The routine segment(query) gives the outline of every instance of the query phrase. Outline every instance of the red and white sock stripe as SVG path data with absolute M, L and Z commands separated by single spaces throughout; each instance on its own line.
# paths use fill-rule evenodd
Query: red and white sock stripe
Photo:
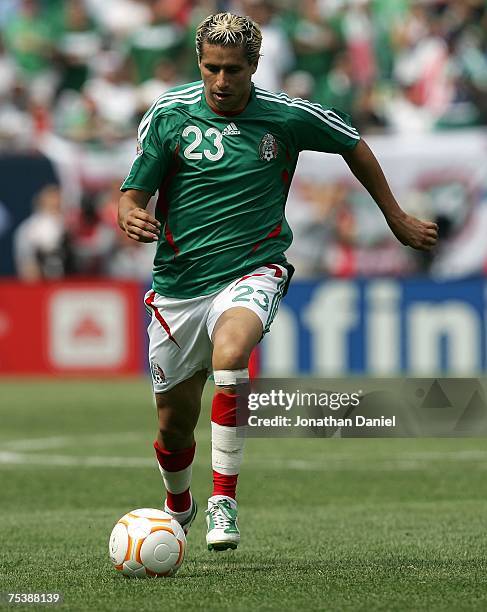
M 189 509 L 191 502 L 190 486 L 192 473 L 192 465 L 195 453 L 195 444 L 191 447 L 182 450 L 170 451 L 160 446 L 156 440 L 154 443 L 158 464 L 164 483 L 166 490 L 166 503 L 169 509 L 175 512 L 183 512 Z
M 243 457 L 244 437 L 237 437 L 237 395 L 217 392 L 213 399 L 211 418 L 212 438 L 213 495 L 224 495 L 235 499 L 238 475 Z

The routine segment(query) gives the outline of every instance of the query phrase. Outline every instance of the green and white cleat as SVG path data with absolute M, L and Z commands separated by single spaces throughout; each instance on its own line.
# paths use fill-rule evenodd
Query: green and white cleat
M 236 501 L 229 497 L 218 495 L 209 498 L 208 503 L 208 510 L 206 511 L 207 531 L 206 539 L 208 550 L 222 551 L 229 549 L 236 549 L 240 541 L 240 534 L 237 523 L 237 505 Z
M 187 535 L 190 527 L 194 520 L 197 514 L 198 507 L 196 501 L 191 496 L 191 506 L 189 511 L 183 512 L 175 512 L 169 509 L 166 503 L 164 505 L 164 512 L 168 513 L 171 516 L 180 523 L 185 535 Z

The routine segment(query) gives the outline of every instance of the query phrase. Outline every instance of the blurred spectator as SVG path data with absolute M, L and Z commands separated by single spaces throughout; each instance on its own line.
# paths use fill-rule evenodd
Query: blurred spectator
M 323 260 L 326 246 L 332 237 L 332 228 L 330 220 L 334 210 L 340 206 L 344 196 L 344 188 L 339 184 L 318 184 L 313 181 L 305 181 L 295 178 L 291 186 L 290 197 L 291 202 L 286 211 L 286 216 L 293 230 L 294 240 L 288 252 L 289 257 L 295 267 L 298 276 L 311 277 L 324 272 Z
M 308 99 L 312 97 L 312 94 L 315 87 L 315 82 L 312 76 L 307 71 L 294 71 L 288 75 L 284 81 L 283 88 L 286 93 L 291 97 L 295 97 L 304 99 Z
M 116 228 L 105 220 L 95 197 L 91 194 L 85 194 L 78 209 L 73 210 L 67 225 L 73 257 L 73 271 L 77 274 L 87 276 L 107 275 L 110 258 L 114 252 L 117 236 Z
M 103 123 L 97 111 L 96 105 L 92 98 L 86 95 L 81 95 L 74 92 L 67 91 L 61 96 L 58 104 L 55 122 L 55 129 L 58 134 L 65 138 L 81 144 L 99 144 L 104 142 L 108 143 L 116 139 L 110 124 Z
M 457 29 L 447 33 L 446 39 L 450 47 L 449 73 L 454 89 L 454 93 L 446 111 L 440 118 L 438 123 L 439 127 L 457 127 L 480 124 L 485 124 L 487 119 L 487 34 L 476 24 L 466 22 Z M 483 18 L 486 27 L 487 19 Z
M 7 53 L 4 43 L 3 38 L 0 33 L 0 100 L 3 100 L 9 97 L 10 93 L 16 85 L 18 67 L 13 57 Z
M 157 247 L 156 243 L 139 243 L 131 239 L 125 234 L 118 231 L 115 237 L 116 241 L 115 251 L 108 261 L 108 275 L 113 278 L 124 279 L 134 279 L 147 282 L 150 278 L 153 263 Z
M 155 99 L 171 88 L 180 84 L 176 67 L 171 61 L 166 60 L 162 60 L 156 64 L 153 77 L 139 85 L 136 92 L 137 96 L 137 106 L 139 115 L 143 115 Z
M 38 0 L 22 0 L 19 12 L 10 18 L 5 27 L 4 32 L 6 44 L 18 67 L 28 79 L 50 70 L 50 64 L 53 54 L 54 33 L 51 25 L 47 21 L 41 10 Z
M 284 77 L 292 70 L 294 62 L 294 56 L 291 45 L 280 24 L 275 18 L 276 10 L 272 0 L 243 0 L 241 13 L 247 15 L 255 21 L 260 24 L 263 37 L 260 57 L 258 68 L 253 78 L 254 83 L 262 88 L 277 92 L 282 90 Z
M 54 24 L 50 22 L 42 11 L 38 0 L 22 0 L 18 14 L 7 23 L 4 30 L 4 38 L 6 47 L 12 56 L 17 66 L 19 80 L 28 90 L 35 105 L 39 104 L 50 105 L 59 79 L 59 74 L 52 62 L 54 57 L 54 42 L 56 34 Z
M 315 79 L 327 73 L 332 63 L 334 55 L 340 47 L 341 40 L 340 19 L 336 16 L 325 19 L 321 12 L 318 0 L 303 0 L 296 9 L 286 14 L 285 19 L 285 26 L 294 48 L 296 59 L 296 68 L 310 73 Z
M 378 75 L 380 81 L 388 81 L 391 79 L 394 63 L 394 34 L 402 21 L 406 18 L 411 6 L 410 0 L 372 0 L 371 5 L 371 15 L 374 34 L 374 45 L 375 59 Z
M 383 112 L 388 126 L 392 132 L 397 132 L 408 134 L 420 133 L 431 131 L 434 127 L 436 120 L 435 114 L 428 108 L 420 104 L 417 98 L 415 88 L 409 85 L 398 88 L 390 94 L 389 98 L 385 100 Z
M 98 203 L 98 215 L 107 230 L 111 232 L 111 237 L 106 239 L 110 246 L 110 252 L 105 255 L 104 270 L 107 275 L 115 278 L 147 280 L 150 276 L 157 245 L 156 243 L 139 243 L 129 238 L 125 233 L 120 231 L 118 225 L 118 203 L 120 195 L 119 190 L 121 179 L 111 183 L 109 187 L 102 195 Z M 154 207 L 154 200 L 151 200 L 148 208 Z
M 228 6 L 230 2 L 219 2 L 216 0 L 201 0 L 193 4 L 193 8 L 189 15 L 185 28 L 184 48 L 178 62 L 181 71 L 180 78 L 182 82 L 187 81 L 187 82 L 199 80 L 201 77 L 198 66 L 197 59 L 194 52 L 195 38 L 197 27 L 209 14 L 231 10 L 238 13 L 238 6 Z M 182 76 L 186 74 L 186 79 Z
M 0 150 L 13 150 L 29 148 L 32 142 L 34 129 L 32 119 L 28 111 L 29 99 L 27 90 L 18 80 L 18 68 L 12 56 L 7 53 L 0 35 Z
M 100 27 L 105 31 L 119 39 L 123 39 L 132 32 L 142 27 L 149 22 L 151 17 L 150 0 L 86 0 L 86 5 Z
M 83 0 L 66 0 L 63 12 L 62 32 L 57 42 L 56 47 L 61 74 L 59 89 L 71 89 L 80 91 L 88 77 L 90 62 L 100 53 L 102 46 L 102 40 L 94 22 L 86 10 Z
M 346 10 L 343 20 L 342 28 L 344 39 L 350 60 L 351 68 L 351 73 L 354 83 L 360 86 L 365 86 L 372 82 L 376 75 L 376 68 L 374 50 L 374 41 L 373 24 L 371 18 L 371 10 L 367 0 L 359 0 Z
M 409 16 L 398 28 L 396 34 L 396 55 L 394 73 L 397 82 L 406 89 L 409 99 L 412 103 L 425 110 L 435 119 L 444 112 L 453 94 L 448 72 L 448 49 L 446 44 L 439 34 L 437 22 L 431 19 L 423 5 L 415 4 Z
M 19 279 L 28 282 L 33 282 L 45 279 L 58 279 L 63 277 L 71 271 L 70 247 L 62 213 L 61 193 L 58 185 L 48 185 L 39 192 L 33 202 L 33 213 L 18 226 L 14 233 L 14 251 L 16 268 Z
M 360 90 L 356 80 L 353 75 L 353 68 L 350 55 L 347 51 L 336 54 L 332 65 L 327 73 L 317 80 L 313 95 L 313 99 L 322 104 L 340 109 L 342 111 L 352 115 L 354 110 L 354 105 Z
M 353 110 L 354 124 L 361 133 L 372 133 L 383 132 L 387 124 L 384 114 L 384 107 L 382 102 L 383 96 L 380 90 L 371 84 L 358 91 L 353 104 Z
M 111 127 L 118 137 L 132 133 L 134 128 L 137 108 L 137 98 L 136 89 L 131 77 L 128 63 L 123 61 L 122 58 L 111 52 L 106 52 L 98 58 L 95 77 L 86 82 L 82 93 L 94 104 L 94 111 L 103 123 Z
M 155 66 L 162 58 L 176 63 L 183 53 L 185 38 L 185 31 L 184 27 L 189 16 L 188 9 L 188 3 L 183 0 L 155 0 L 150 4 L 151 14 L 150 22 L 134 31 L 129 40 L 129 54 L 134 64 L 136 81 L 139 83 L 150 79 L 154 73 Z

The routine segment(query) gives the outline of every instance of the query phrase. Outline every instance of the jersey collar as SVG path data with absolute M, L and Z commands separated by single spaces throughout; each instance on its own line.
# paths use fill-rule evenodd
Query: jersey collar
M 207 101 L 205 95 L 204 88 L 201 97 L 201 106 L 207 110 L 209 114 L 213 116 L 228 117 L 242 117 L 251 114 L 256 104 L 255 93 L 255 88 L 253 83 L 251 83 L 251 91 L 249 101 L 246 107 L 242 111 L 238 112 L 225 112 L 219 111 L 210 106 Z

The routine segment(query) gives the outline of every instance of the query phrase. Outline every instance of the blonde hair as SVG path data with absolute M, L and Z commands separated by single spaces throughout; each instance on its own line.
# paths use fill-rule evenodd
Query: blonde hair
M 256 64 L 260 56 L 260 51 L 262 40 L 262 34 L 258 25 L 248 17 L 240 16 L 227 12 L 225 13 L 219 13 L 208 16 L 198 27 L 196 33 L 196 51 L 199 61 L 201 61 L 203 46 L 204 41 L 215 45 L 237 47 L 242 46 L 249 64 Z

